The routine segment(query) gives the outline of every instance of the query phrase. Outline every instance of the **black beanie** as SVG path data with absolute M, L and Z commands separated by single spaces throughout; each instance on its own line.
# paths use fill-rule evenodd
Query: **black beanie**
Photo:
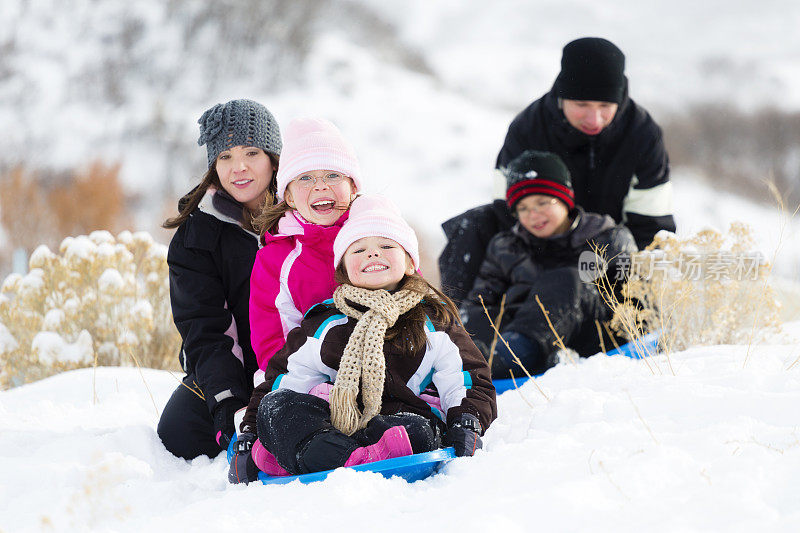
M 548 152 L 528 150 L 513 159 L 503 171 L 507 181 L 507 189 L 506 198 L 508 206 L 513 210 L 515 206 L 520 200 L 529 195 L 538 194 L 555 197 L 565 203 L 571 211 L 574 207 L 574 195 L 569 170 L 558 155 Z
M 587 37 L 572 41 L 563 48 L 561 63 L 561 71 L 557 77 L 555 85 L 557 96 L 564 99 L 598 101 L 621 103 L 627 83 L 624 73 L 625 63 L 625 56 L 618 47 L 606 39 L 594 37 Z

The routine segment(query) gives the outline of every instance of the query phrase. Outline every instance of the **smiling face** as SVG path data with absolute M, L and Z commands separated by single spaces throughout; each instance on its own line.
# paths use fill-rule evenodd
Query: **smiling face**
M 515 206 L 515 210 L 522 226 L 533 235 L 539 238 L 545 238 L 566 232 L 569 228 L 571 221 L 568 216 L 569 212 L 567 205 L 552 196 L 534 194 L 523 197 Z
M 306 172 L 298 176 L 289 183 L 284 196 L 288 205 L 299 212 L 302 217 L 311 223 L 328 226 L 333 225 L 349 207 L 356 191 L 352 179 L 334 171 L 325 170 Z M 323 178 L 327 178 L 335 174 L 340 178 L 335 182 L 329 179 L 327 183 Z
M 614 117 L 618 108 L 618 104 L 610 102 L 598 101 L 588 101 L 564 99 L 562 106 L 564 115 L 570 125 L 587 135 L 597 135 L 610 124 Z
M 354 242 L 348 247 L 343 256 L 343 260 L 348 278 L 354 286 L 370 289 L 377 289 L 394 290 L 405 275 L 410 275 L 414 273 L 413 264 L 408 254 L 396 241 L 383 237 L 371 236 L 362 238 Z
M 255 213 L 262 205 L 268 188 L 274 176 L 275 170 L 269 156 L 260 148 L 244 146 L 236 146 L 219 153 L 215 166 L 223 189 L 227 192 L 236 200 Z

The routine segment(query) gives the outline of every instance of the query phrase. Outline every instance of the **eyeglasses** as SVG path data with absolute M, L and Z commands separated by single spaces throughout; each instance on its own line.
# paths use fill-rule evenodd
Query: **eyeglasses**
M 545 211 L 554 206 L 559 199 L 553 198 L 548 199 L 541 199 L 532 203 L 528 203 L 524 206 L 519 204 L 516 209 L 516 213 L 518 217 L 524 216 L 530 213 L 537 213 Z
M 292 180 L 295 182 L 301 187 L 305 189 L 309 189 L 316 185 L 318 179 L 321 179 L 327 186 L 334 186 L 345 180 L 348 176 L 338 173 L 331 172 L 319 177 L 314 176 L 310 174 L 304 174 Z

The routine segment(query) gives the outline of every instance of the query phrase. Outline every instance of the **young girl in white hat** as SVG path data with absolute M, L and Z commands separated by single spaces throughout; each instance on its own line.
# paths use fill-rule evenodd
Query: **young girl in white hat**
M 339 284 L 332 299 L 310 309 L 299 326 L 289 334 L 285 346 L 269 361 L 265 382 L 255 389 L 242 424 L 240 452 L 231 463 L 229 478 L 232 483 L 256 479 L 257 468 L 271 475 L 303 474 L 429 451 L 443 444 L 453 446 L 458 456 L 472 455 L 481 445 L 480 437 L 496 416 L 495 394 L 486 362 L 461 325 L 455 305 L 418 274 L 419 256 L 417 237 L 392 203 L 380 196 L 362 196 L 354 200 L 349 217 L 334 242 L 334 263 Z

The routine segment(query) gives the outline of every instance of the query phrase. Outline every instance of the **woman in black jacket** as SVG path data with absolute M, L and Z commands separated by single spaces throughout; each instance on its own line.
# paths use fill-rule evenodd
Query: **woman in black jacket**
M 186 375 L 163 410 L 158 426 L 158 434 L 167 449 L 176 456 L 191 459 L 201 455 L 213 457 L 226 448 L 234 431 L 233 413 L 247 404 L 253 389 L 253 377 L 258 367 L 251 345 L 248 313 L 251 272 L 258 246 L 258 232 L 252 227 L 252 220 L 264 206 L 275 204 L 275 180 L 282 143 L 279 128 L 272 114 L 262 105 L 250 100 L 235 100 L 209 108 L 199 120 L 201 134 L 198 143 L 207 147 L 208 169 L 201 183 L 178 202 L 179 215 L 164 222 L 164 228 L 177 228 L 168 252 L 171 303 L 174 322 L 182 337 L 180 360 Z
M 540 373 L 554 364 L 555 337 L 536 299 L 543 305 L 554 328 L 566 346 L 587 357 L 600 350 L 597 323 L 611 318 L 611 310 L 603 301 L 593 281 L 594 271 L 587 270 L 586 265 L 600 265 L 593 252 L 601 249 L 610 266 L 606 274 L 612 283 L 618 278 L 620 258 L 637 250 L 631 231 L 622 225 L 616 224 L 610 216 L 586 212 L 575 203 L 568 169 L 557 155 L 548 152 L 526 151 L 512 161 L 506 169 L 508 206 L 518 219 L 510 230 L 495 235 L 490 242 L 474 286 L 461 306 L 464 324 L 486 356 L 494 334 L 480 302 L 480 296 L 493 319 L 498 316 L 503 295 L 506 297 L 502 322 L 499 326 L 503 336 L 530 373 Z M 498 342 L 492 370 L 494 377 L 508 377 L 508 369 L 519 371 L 504 343 Z

